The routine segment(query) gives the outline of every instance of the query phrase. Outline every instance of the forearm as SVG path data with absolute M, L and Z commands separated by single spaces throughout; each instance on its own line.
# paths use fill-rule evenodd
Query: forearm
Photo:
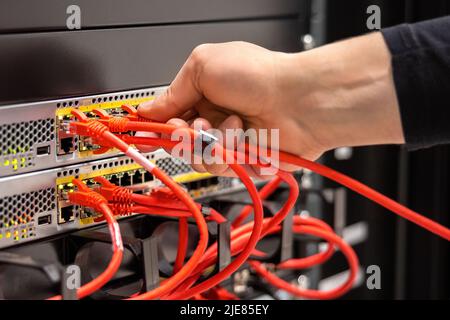
M 290 88 L 294 96 L 293 103 L 289 108 L 294 114 L 300 126 L 305 127 L 319 135 L 318 140 L 324 141 L 326 150 L 342 146 L 354 146 L 384 144 L 400 144 L 404 142 L 399 110 L 392 74 L 390 53 L 380 33 L 374 33 L 368 35 L 332 44 L 307 52 L 287 56 L 286 60 L 295 67 L 290 69 L 291 75 L 295 72 L 297 76 L 291 76 L 290 80 L 302 86 L 301 90 Z

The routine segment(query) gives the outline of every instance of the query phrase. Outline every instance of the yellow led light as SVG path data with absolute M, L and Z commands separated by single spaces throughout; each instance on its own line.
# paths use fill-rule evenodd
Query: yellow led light
M 0 234 L 0 239 L 4 238 L 3 237 L 3 234 Z
M 6 238 L 10 238 L 11 236 L 11 232 L 7 232 L 6 234 Z
M 10 161 L 8 160 L 6 160 L 2 163 L 6 166 L 9 166 L 10 165 Z

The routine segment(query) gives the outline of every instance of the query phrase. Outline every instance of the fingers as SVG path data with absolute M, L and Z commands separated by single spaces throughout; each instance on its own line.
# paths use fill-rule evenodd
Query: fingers
M 141 152 L 146 153 L 152 152 L 159 149 L 159 147 L 150 146 L 146 145 L 136 145 L 136 149 L 137 147 Z M 149 132 L 136 132 L 135 136 L 138 137 L 142 137 L 159 138 L 159 136 L 157 133 Z
M 205 57 L 204 48 L 208 45 L 202 45 L 195 48 L 165 93 L 157 97 L 152 101 L 146 102 L 140 105 L 137 112 L 142 116 L 146 118 L 161 122 L 165 122 L 172 118 L 180 117 L 188 111 L 194 108 L 195 104 L 201 100 L 203 95 L 199 87 L 199 75 L 205 60 L 206 59 L 198 57 Z
M 182 157 L 187 160 L 195 171 L 202 173 L 208 172 L 214 175 L 232 177 L 236 176 L 233 170 L 229 167 L 229 163 L 208 162 L 205 157 L 209 157 L 205 153 L 197 154 L 195 152 L 191 154 L 189 159 L 187 159 L 181 155 L 173 155 L 176 157 Z M 227 139 L 234 139 L 233 145 L 237 147 L 239 136 L 237 135 L 227 136 L 226 131 L 228 129 L 234 130 L 243 128 L 242 120 L 238 117 L 233 115 L 225 119 L 218 127 L 222 134 L 218 135 L 219 139 L 219 145 L 226 146 L 230 141 L 227 142 Z M 202 118 L 198 118 L 192 121 L 190 125 L 184 119 L 174 118 L 167 121 L 168 124 L 181 128 L 185 128 L 190 127 L 196 130 L 202 130 L 207 131 L 213 128 L 211 124 L 208 120 Z M 260 168 L 246 164 L 242 164 L 242 166 L 249 176 L 253 178 L 268 179 L 267 175 L 261 175 Z M 158 137 L 157 133 L 139 132 L 135 136 L 148 137 Z M 157 148 L 149 146 L 136 146 L 143 152 L 150 152 L 156 150 Z M 160 138 L 169 140 L 172 138 L 168 135 L 164 134 Z M 165 151 L 171 154 L 171 150 L 165 148 Z M 228 159 L 228 161 L 234 161 L 234 159 Z
M 197 154 L 194 152 L 191 159 L 191 165 L 192 167 L 195 171 L 203 173 L 208 171 L 204 166 L 204 160 L 201 154 Z M 211 124 L 206 119 L 198 118 L 196 119 L 195 119 L 191 125 L 191 128 L 199 129 L 204 130 L 208 130 L 212 128 Z
M 217 129 L 222 132 L 221 138 L 218 143 L 223 146 L 226 145 L 226 129 L 234 130 L 243 128 L 243 124 L 241 119 L 235 115 L 231 115 L 224 120 L 218 127 Z M 228 168 L 228 164 L 224 163 L 219 164 L 215 163 L 211 164 L 205 163 L 204 168 L 209 172 L 215 175 L 222 175 L 226 172 Z M 235 146 L 237 145 L 236 140 L 233 145 Z M 228 160 L 233 160 L 232 158 Z
M 182 119 L 176 118 L 174 118 L 167 121 L 167 124 L 172 125 L 179 128 L 184 128 L 189 127 L 188 123 Z M 161 138 L 169 140 L 171 140 L 171 136 L 168 134 L 163 134 L 162 133 Z M 171 152 L 171 150 L 166 148 L 164 148 L 165 151 L 170 154 Z

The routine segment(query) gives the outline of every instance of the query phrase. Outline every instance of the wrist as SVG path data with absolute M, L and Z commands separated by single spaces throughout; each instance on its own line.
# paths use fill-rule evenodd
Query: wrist
M 288 113 L 297 119 L 298 126 L 311 132 L 326 150 L 342 146 L 356 146 L 382 144 L 402 144 L 404 140 L 398 104 L 392 76 L 391 56 L 380 32 L 367 35 L 329 45 L 303 53 L 288 55 L 284 56 L 286 73 L 282 86 L 290 100 L 295 102 L 288 107 Z

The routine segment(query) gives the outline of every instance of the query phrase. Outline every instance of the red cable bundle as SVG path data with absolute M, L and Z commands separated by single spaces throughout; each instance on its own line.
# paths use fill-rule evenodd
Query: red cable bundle
M 209 267 L 213 265 L 217 255 L 217 244 L 207 248 L 208 235 L 205 220 L 198 207 L 188 195 L 172 180 L 127 143 L 135 143 L 169 147 L 173 146 L 174 142 L 167 139 L 130 137 L 122 134 L 115 135 L 107 129 L 123 131 L 144 131 L 162 134 L 170 134 L 179 128 L 161 123 L 134 121 L 130 118 L 123 120 L 119 119 L 111 120 L 104 116 L 100 122 L 87 120 L 79 111 L 74 112 L 81 122 L 71 123 L 73 133 L 92 137 L 103 147 L 116 147 L 137 162 L 163 182 L 183 204 L 189 212 L 181 214 L 178 208 L 161 208 L 157 213 L 179 218 L 179 247 L 172 277 L 164 281 L 160 287 L 141 295 L 133 296 L 132 299 L 149 299 L 161 297 L 165 299 L 185 299 L 193 297 L 203 299 L 202 293 L 216 286 L 234 272 L 247 261 L 256 272 L 270 283 L 295 295 L 316 299 L 330 299 L 339 297 L 350 289 L 356 277 L 358 266 L 358 260 L 353 250 L 324 223 L 316 219 L 295 217 L 293 227 L 294 232 L 321 238 L 328 242 L 328 249 L 313 256 L 285 261 L 277 266 L 280 269 L 308 268 L 323 263 L 329 259 L 337 246 L 346 257 L 350 266 L 350 274 L 348 279 L 341 287 L 325 292 L 300 289 L 292 286 L 268 271 L 260 262 L 248 260 L 251 254 L 264 255 L 255 249 L 257 242 L 263 237 L 280 231 L 280 224 L 292 208 L 298 196 L 298 186 L 291 174 L 279 170 L 277 179 L 270 182 L 258 193 L 253 183 L 243 168 L 233 163 L 229 165 L 246 187 L 254 205 L 245 207 L 233 224 L 231 236 L 231 254 L 236 257 L 227 267 L 201 283 L 196 284 L 197 280 Z M 324 166 L 284 152 L 280 152 L 281 162 L 295 165 L 312 171 L 337 182 L 355 191 L 401 216 L 438 235 L 450 241 L 450 230 L 443 226 L 405 207 L 357 181 Z M 282 180 L 290 186 L 290 194 L 287 202 L 274 217 L 263 219 L 261 199 L 268 197 L 278 186 Z M 186 220 L 190 215 L 194 218 L 199 228 L 200 238 L 196 249 L 184 266 L 188 233 Z M 131 207 L 132 212 L 151 213 L 149 199 L 140 195 L 132 195 L 132 199 L 137 203 Z M 187 128 L 185 129 L 194 140 L 200 137 L 200 133 Z M 253 221 L 242 226 L 240 225 L 253 210 Z M 232 159 L 236 156 L 233 151 L 223 150 L 224 156 L 232 152 Z M 247 146 L 247 158 L 255 147 Z M 217 212 L 216 219 L 223 219 Z

